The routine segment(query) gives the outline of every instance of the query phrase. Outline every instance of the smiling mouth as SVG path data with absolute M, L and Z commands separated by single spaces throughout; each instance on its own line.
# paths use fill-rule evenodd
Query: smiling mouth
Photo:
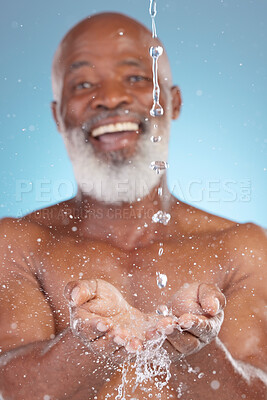
M 117 123 L 113 123 L 100 126 L 94 129 L 92 129 L 91 134 L 93 138 L 101 140 L 101 136 L 103 135 L 110 134 L 119 134 L 127 132 L 128 133 L 138 133 L 139 129 L 139 125 L 137 123 L 133 122 L 119 122 Z
M 88 141 L 93 145 L 96 150 L 106 152 L 119 150 L 124 148 L 133 149 L 131 150 L 127 150 L 131 153 L 136 146 L 139 134 L 142 133 L 142 123 L 135 122 L 127 120 L 117 121 L 108 121 L 108 120 L 99 125 L 91 128 L 88 132 Z

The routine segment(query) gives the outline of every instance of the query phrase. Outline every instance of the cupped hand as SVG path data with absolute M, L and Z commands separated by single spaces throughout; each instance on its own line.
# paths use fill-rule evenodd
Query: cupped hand
M 128 304 L 119 291 L 112 284 L 100 279 L 82 280 L 69 282 L 66 286 L 65 291 L 65 296 L 69 303 L 70 309 L 70 324 L 73 334 L 79 337 L 85 344 L 93 346 L 95 350 L 108 353 L 113 352 L 120 347 L 124 347 L 128 352 L 133 353 L 141 349 L 145 341 L 149 339 L 151 332 L 168 330 L 172 322 L 173 318 L 160 316 L 155 314 L 145 314 Z
M 224 314 L 223 310 L 226 304 L 225 296 L 215 284 L 197 283 L 186 284 L 179 289 L 172 298 L 169 304 L 169 309 L 171 309 L 172 313 L 176 318 L 176 329 L 169 335 L 167 335 L 167 339 L 178 352 L 185 355 L 189 355 L 198 351 L 217 337 L 224 319 Z

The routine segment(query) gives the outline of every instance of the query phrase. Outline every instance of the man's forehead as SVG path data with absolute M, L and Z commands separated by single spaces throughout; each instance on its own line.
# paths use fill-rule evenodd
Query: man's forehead
M 100 14 L 87 18 L 76 25 L 66 34 L 61 43 L 62 50 L 67 50 L 76 45 L 83 42 L 87 42 L 91 40 L 92 46 L 94 45 L 93 41 L 97 40 L 99 42 L 107 42 L 111 43 L 113 40 L 124 39 L 129 39 L 136 42 L 136 45 L 141 48 L 144 46 L 144 42 L 152 41 L 150 31 L 143 25 L 129 17 L 121 14 L 109 13 L 103 13 L 105 14 Z
M 79 61 L 77 54 L 91 51 L 96 52 L 99 57 L 101 48 L 110 48 L 111 52 L 114 47 L 114 55 L 119 51 L 123 52 L 124 49 L 139 59 L 150 59 L 149 52 L 149 47 L 161 42 L 152 38 L 152 34 L 146 27 L 135 20 L 122 14 L 114 13 L 102 13 L 86 18 L 72 28 L 65 36 L 62 40 L 55 54 L 53 65 L 52 81 L 58 80 L 63 71 L 68 70 L 73 61 Z M 167 76 L 171 77 L 168 59 L 165 52 L 159 61 L 163 68 L 161 71 Z M 55 81 L 52 85 L 55 86 Z

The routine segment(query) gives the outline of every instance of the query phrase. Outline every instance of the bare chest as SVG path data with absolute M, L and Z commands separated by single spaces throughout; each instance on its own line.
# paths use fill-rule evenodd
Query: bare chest
M 51 244 L 43 253 L 37 267 L 37 272 L 41 285 L 53 311 L 58 330 L 60 330 L 67 326 L 69 318 L 69 312 L 64 295 L 64 288 L 68 282 L 83 279 L 103 279 L 114 285 L 123 295 L 130 304 L 144 312 L 152 312 L 156 310 L 158 305 L 167 303 L 171 296 L 184 284 L 196 281 L 220 284 L 224 275 L 223 266 L 224 254 L 216 254 L 220 251 L 202 241 L 192 241 L 156 243 L 144 248 L 135 249 L 131 251 L 124 251 L 106 243 L 98 241 L 79 241 L 66 238 Z

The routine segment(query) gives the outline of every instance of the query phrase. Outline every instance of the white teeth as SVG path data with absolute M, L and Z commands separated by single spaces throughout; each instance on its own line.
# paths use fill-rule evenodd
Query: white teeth
M 129 122 L 122 122 L 120 123 L 110 124 L 104 125 L 92 130 L 92 136 L 95 137 L 99 136 L 106 133 L 118 132 L 127 131 L 136 131 L 140 128 L 139 127 L 137 123 Z

